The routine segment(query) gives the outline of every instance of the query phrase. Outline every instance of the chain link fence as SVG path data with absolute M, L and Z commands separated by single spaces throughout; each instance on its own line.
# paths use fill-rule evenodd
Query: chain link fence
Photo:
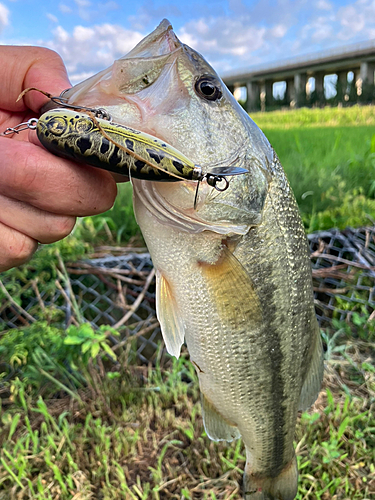
M 356 229 L 347 229 L 341 232 L 337 230 L 322 231 L 308 235 L 311 254 L 314 292 L 316 311 L 319 323 L 322 328 L 331 328 L 333 318 L 350 322 L 351 317 L 354 312 L 374 318 L 375 300 L 375 226 L 366 228 Z
M 56 281 L 46 288 L 39 289 L 37 279 L 24 285 L 21 291 L 21 301 L 13 301 L 6 279 L 0 281 L 2 291 L 6 298 L 0 306 L 0 331 L 23 326 L 29 321 L 44 315 L 49 311 L 58 311 L 61 315 L 61 325 L 67 327 L 78 318 L 90 322 L 92 326 L 109 325 L 120 331 L 120 340 L 110 337 L 114 344 L 125 343 L 129 337 L 133 338 L 138 360 L 143 364 L 154 360 L 161 338 L 160 328 L 155 313 L 155 286 L 153 268 L 149 253 L 137 253 L 133 252 L 119 256 L 109 255 L 99 258 L 66 264 L 64 270 L 65 279 Z M 325 329 L 332 328 L 332 319 L 349 321 L 354 311 L 371 318 L 375 318 L 375 226 L 369 228 L 323 231 L 307 235 L 310 245 L 316 310 L 320 326 Z

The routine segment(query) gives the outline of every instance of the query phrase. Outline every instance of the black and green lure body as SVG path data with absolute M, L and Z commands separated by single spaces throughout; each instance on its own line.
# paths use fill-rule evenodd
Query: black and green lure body
M 39 140 L 46 149 L 55 155 L 81 162 L 127 176 L 145 180 L 158 181 L 198 180 L 202 179 L 202 170 L 180 152 L 171 146 L 153 136 L 113 122 L 69 109 L 63 108 L 49 110 L 39 118 L 36 129 Z
M 98 117 L 104 110 L 87 109 L 86 114 L 74 109 L 64 108 L 56 108 L 46 112 L 38 119 L 33 119 L 32 123 L 20 124 L 29 128 L 36 129 L 39 140 L 46 149 L 55 155 L 80 162 L 126 176 L 151 181 L 180 181 L 184 180 L 199 181 L 205 180 L 218 191 L 224 191 L 230 186 L 227 177 L 249 173 L 246 169 L 233 165 L 211 167 L 208 172 L 202 174 L 202 168 L 193 162 L 174 147 L 151 135 L 117 123 Z M 12 129 L 12 134 L 19 131 Z

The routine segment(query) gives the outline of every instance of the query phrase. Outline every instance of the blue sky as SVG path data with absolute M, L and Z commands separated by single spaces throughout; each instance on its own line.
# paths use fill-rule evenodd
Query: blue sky
M 240 69 L 353 43 L 375 39 L 375 0 L 265 0 L 261 1 L 245 0 L 196 0 L 172 2 L 167 0 L 127 1 L 109 0 L 100 2 L 96 0 L 58 0 L 53 2 L 36 0 L 0 0 L 0 44 L 26 44 L 46 46 L 59 52 L 67 66 L 71 79 L 75 83 L 108 66 L 131 49 L 141 38 L 147 34 L 166 16 L 171 22 L 180 39 L 202 53 L 219 73 Z

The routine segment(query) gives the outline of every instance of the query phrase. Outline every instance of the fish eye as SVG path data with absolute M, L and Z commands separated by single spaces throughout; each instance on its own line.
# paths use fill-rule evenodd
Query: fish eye
M 204 75 L 198 79 L 195 83 L 195 90 L 197 94 L 207 100 L 212 101 L 218 100 L 222 97 L 222 93 L 219 81 L 215 77 L 208 75 Z

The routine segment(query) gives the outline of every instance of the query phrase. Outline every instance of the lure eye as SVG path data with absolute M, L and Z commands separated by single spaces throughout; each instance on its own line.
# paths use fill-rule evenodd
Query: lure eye
M 61 117 L 52 117 L 47 123 L 47 127 L 48 129 L 53 135 L 60 136 L 66 131 L 67 127 L 67 122 L 65 118 Z
M 219 81 L 215 77 L 208 75 L 204 75 L 197 80 L 195 84 L 195 90 L 198 95 L 206 100 L 210 101 L 214 101 L 220 99 L 222 95 L 221 87 Z

